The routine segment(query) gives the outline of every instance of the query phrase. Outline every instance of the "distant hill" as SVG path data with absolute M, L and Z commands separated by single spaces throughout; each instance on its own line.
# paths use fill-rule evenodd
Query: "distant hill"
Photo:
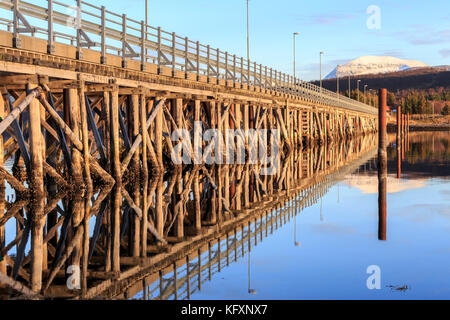
M 381 74 L 406 70 L 418 68 L 429 67 L 428 65 L 419 61 L 413 60 L 400 59 L 395 57 L 385 56 L 364 56 L 342 65 L 338 65 L 330 74 L 325 77 L 325 79 L 334 79 L 338 77 L 358 76 L 370 74 Z
M 440 66 L 438 67 L 432 67 L 414 68 L 395 72 L 360 75 L 351 77 L 350 85 L 352 90 L 355 90 L 357 86 L 357 80 L 361 80 L 360 85 L 360 90 L 363 91 L 365 85 L 367 84 L 369 89 L 387 88 L 390 92 L 395 92 L 403 90 L 422 90 L 443 88 L 446 89 L 450 89 L 450 66 Z M 335 77 L 334 79 L 326 79 L 322 81 L 323 87 L 331 91 L 336 92 L 337 90 L 337 81 Z M 339 91 L 344 92 L 348 91 L 348 76 L 344 78 L 340 78 L 339 85 Z M 314 84 L 319 85 L 319 81 L 313 81 Z

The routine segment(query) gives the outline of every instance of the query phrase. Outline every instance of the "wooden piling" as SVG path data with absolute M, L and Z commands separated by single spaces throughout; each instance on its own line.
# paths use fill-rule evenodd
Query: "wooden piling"
M 89 138 L 87 118 L 87 109 L 86 111 L 87 106 L 85 100 L 85 93 L 84 82 L 81 82 L 80 85 L 79 90 L 80 112 L 82 137 L 83 147 L 83 156 L 84 178 L 87 189 L 87 193 L 92 193 L 93 187 L 90 170 L 90 159 L 89 142 Z
M 379 217 L 378 236 L 379 240 L 386 240 L 386 216 L 387 218 L 386 206 L 387 170 L 387 123 L 386 119 L 387 113 L 387 89 L 379 89 L 379 138 L 378 161 L 378 203 Z
M 3 174 L 0 174 L 0 221 L 4 217 L 5 203 L 6 199 L 5 198 L 5 178 Z M 6 245 L 5 240 L 5 226 L 0 224 L 0 251 L 2 251 Z M 4 147 L 3 134 L 0 134 L 0 167 L 4 167 Z M 6 114 L 5 111 L 5 103 L 3 97 L 0 92 L 0 119 L 4 119 Z M 0 264 L 0 274 L 6 275 L 7 270 L 6 267 L 6 261 L 2 258 Z
M 141 178 L 142 184 L 142 200 L 141 205 L 142 215 L 141 228 L 140 233 L 141 237 L 140 242 L 141 254 L 142 258 L 147 256 L 147 245 L 148 239 L 147 235 L 148 213 L 148 183 L 149 178 L 147 156 L 147 143 L 150 143 L 152 141 L 147 141 L 147 134 L 146 134 L 142 134 L 142 144 L 141 148 L 142 162 Z M 141 94 L 139 97 L 140 122 L 140 126 L 142 133 L 147 130 L 146 127 L 147 107 L 146 98 L 145 94 Z M 139 132 L 139 127 L 137 129 Z
M 111 197 L 110 205 L 111 207 L 111 231 L 112 235 L 111 246 L 111 261 L 112 271 L 119 272 L 120 270 L 120 222 L 122 197 L 121 192 L 122 182 L 121 178 L 120 157 L 119 130 L 119 102 L 118 87 L 112 86 L 112 91 L 110 95 L 110 115 L 111 135 L 110 133 L 111 141 L 111 173 L 116 182 Z
M 70 89 L 65 89 L 66 101 L 68 117 L 70 120 L 70 128 L 74 134 L 75 138 L 82 142 L 80 134 L 80 125 L 81 121 L 80 117 L 80 106 L 77 88 L 68 88 Z M 80 150 L 72 143 L 72 175 L 74 182 L 74 184 L 80 188 L 80 187 L 84 186 L 83 180 L 82 167 L 82 156 Z M 74 220 L 75 227 L 82 221 L 82 217 L 77 216 Z
M 40 109 L 40 105 L 38 100 L 34 99 L 29 106 L 30 128 L 30 153 L 31 161 L 30 186 L 33 191 L 32 195 L 33 197 L 31 238 L 31 269 L 30 273 L 31 279 L 31 288 L 34 292 L 39 293 L 42 287 L 43 255 L 44 257 L 43 246 L 43 230 L 45 222 L 45 217 L 43 216 L 44 202 L 43 160 L 42 155 L 42 139 Z M 27 87 L 28 90 L 32 90 L 37 86 L 34 84 L 29 84 Z
M 137 152 L 135 152 L 133 157 L 132 170 L 132 189 L 134 200 L 135 206 L 140 207 L 141 200 L 140 173 L 140 154 Z M 132 132 L 133 142 L 140 133 L 141 126 L 140 121 L 141 116 L 139 107 L 140 101 L 138 93 L 131 96 Z M 137 215 L 133 215 L 133 219 L 132 250 L 132 256 L 136 257 L 140 256 L 141 252 L 140 249 L 141 237 L 140 232 L 141 234 L 141 223 L 140 219 Z M 142 132 L 146 131 L 146 122 L 142 124 Z
M 396 142 L 397 162 L 397 178 L 400 179 L 401 177 L 401 145 L 402 141 L 401 134 L 401 106 L 400 104 L 397 108 L 397 129 Z

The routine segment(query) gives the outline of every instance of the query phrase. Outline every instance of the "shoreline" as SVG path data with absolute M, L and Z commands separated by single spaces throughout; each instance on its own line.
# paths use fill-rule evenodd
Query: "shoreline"
M 432 132 L 437 131 L 441 131 L 445 132 L 446 131 L 450 131 L 450 125 L 448 124 L 434 125 L 429 125 L 423 124 L 425 125 L 410 125 L 410 132 L 424 132 L 428 131 Z M 395 124 L 390 123 L 387 125 L 387 129 L 388 133 L 396 133 L 397 131 L 397 125 Z

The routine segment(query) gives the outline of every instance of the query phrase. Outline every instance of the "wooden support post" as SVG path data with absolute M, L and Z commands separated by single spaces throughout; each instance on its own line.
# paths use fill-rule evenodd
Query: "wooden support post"
M 194 225 L 196 234 L 200 234 L 201 232 L 201 197 L 200 188 L 199 175 L 199 171 L 195 171 L 195 177 L 193 183 L 193 189 L 195 206 L 195 221 Z
M 120 271 L 120 214 L 122 199 L 121 191 L 122 183 L 121 177 L 120 158 L 119 135 L 119 94 L 117 86 L 114 86 L 110 96 L 110 115 L 111 135 L 111 171 L 116 183 L 113 190 L 111 198 L 111 224 L 112 240 L 111 261 L 112 271 L 116 272 Z
M 70 128 L 78 140 L 81 140 L 79 135 L 80 129 L 79 99 L 78 98 L 77 89 L 69 88 L 64 91 L 65 97 L 64 108 L 65 119 L 68 124 L 70 120 Z M 71 174 L 75 184 L 79 186 L 82 185 L 83 179 L 82 180 L 81 161 L 81 153 L 72 142 L 72 170 Z
M 194 128 L 193 149 L 194 153 L 193 157 L 194 163 L 195 164 L 197 165 L 202 164 L 202 133 L 201 110 L 201 101 L 199 100 L 195 100 L 194 111 Z
M 249 144 L 248 134 L 247 134 L 249 131 L 249 106 L 248 104 L 244 104 L 243 109 L 243 120 L 244 128 L 245 141 L 244 141 L 246 149 L 249 150 L 250 147 Z
M 156 220 L 155 223 L 157 232 L 160 237 L 163 237 L 164 233 L 164 210 L 163 208 L 164 204 L 164 200 L 163 198 L 165 187 L 163 179 L 163 175 L 157 176 L 158 182 L 155 195 Z
M 142 203 L 141 208 L 142 212 L 141 231 L 141 256 L 146 258 L 147 254 L 147 235 L 148 213 L 148 206 L 147 202 L 148 192 L 148 182 L 149 176 L 148 172 L 147 151 L 147 134 L 142 134 L 142 144 L 141 148 L 142 156 L 142 162 L 141 181 L 143 182 L 142 191 Z M 140 98 L 140 125 L 143 133 L 146 128 L 147 107 L 146 100 L 146 96 L 142 93 L 139 98 Z
M 184 129 L 183 112 L 183 99 L 175 99 L 174 101 L 173 110 L 173 114 L 176 125 L 179 130 Z M 179 156 L 181 160 L 182 155 L 180 151 Z
M 45 217 L 43 216 L 44 206 L 44 192 L 43 169 L 42 139 L 40 109 L 40 105 L 38 100 L 34 100 L 29 104 L 30 128 L 30 153 L 31 160 L 30 187 L 33 191 L 32 209 L 31 246 L 31 289 L 37 293 L 41 291 L 42 287 L 42 282 L 43 260 L 44 255 L 43 248 L 43 230 L 45 222 Z M 28 90 L 32 90 L 37 86 L 30 83 L 27 87 Z
M 4 218 L 5 202 L 5 183 L 4 185 L 5 177 L 2 175 L 0 175 L 0 219 Z M 4 167 L 4 145 L 3 136 L 4 135 L 0 134 L 0 167 Z M 0 229 L 0 251 L 2 251 L 6 245 L 5 240 L 5 226 L 1 224 Z M 1 119 L 5 119 L 5 103 L 2 95 L 0 93 L 0 115 Z M 2 256 L 0 263 L 0 274 L 6 275 L 7 270 L 6 267 L 6 262 Z
M 387 176 L 387 123 L 386 119 L 387 115 L 387 89 L 379 89 L 379 144 L 378 159 L 379 163 L 378 170 L 379 191 L 378 198 L 379 220 L 378 236 L 379 240 L 386 240 L 386 198 Z
M 135 152 L 133 156 L 132 171 L 132 186 L 131 186 L 134 198 L 134 202 L 137 207 L 140 207 L 141 200 L 140 183 L 140 156 L 139 152 Z M 139 107 L 140 101 L 138 93 L 131 96 L 132 132 L 133 143 L 140 132 L 140 109 Z M 132 249 L 132 256 L 136 257 L 140 256 L 140 247 L 141 237 L 140 233 L 141 231 L 140 220 L 137 215 L 133 215 L 134 219 L 133 218 Z M 146 129 L 145 122 L 142 126 L 143 133 Z
M 158 161 L 161 164 L 159 165 L 163 166 L 163 122 L 164 109 L 160 108 L 157 113 L 155 119 L 155 150 Z M 162 167 L 161 170 L 161 172 L 164 172 L 164 168 Z
M 181 240 L 184 236 L 184 221 L 185 213 L 183 209 L 185 207 L 182 205 L 178 205 L 180 206 L 175 206 L 175 209 L 174 214 L 177 216 L 174 228 L 174 234 L 177 239 Z M 183 192 L 183 180 L 182 171 L 178 169 L 177 173 L 175 190 L 176 192 L 176 196 L 175 198 L 177 203 L 182 200 L 181 196 Z
M 87 109 L 86 111 L 87 106 L 85 100 L 85 93 L 84 82 L 81 82 L 79 90 L 80 112 L 82 136 L 83 149 L 84 165 L 84 177 L 88 192 L 91 193 L 93 189 L 92 181 L 90 171 L 90 163 L 89 140 L 89 136 L 87 118 Z

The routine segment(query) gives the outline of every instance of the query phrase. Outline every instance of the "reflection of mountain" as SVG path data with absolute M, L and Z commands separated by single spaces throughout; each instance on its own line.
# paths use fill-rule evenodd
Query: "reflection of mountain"
M 362 193 L 367 194 L 378 194 L 378 175 L 373 175 L 361 174 L 359 175 L 352 175 L 346 178 L 344 182 L 349 186 L 358 188 Z M 427 179 L 424 178 L 420 179 L 398 179 L 394 176 L 388 176 L 387 181 L 387 193 L 396 193 L 408 190 L 421 188 L 427 185 Z

